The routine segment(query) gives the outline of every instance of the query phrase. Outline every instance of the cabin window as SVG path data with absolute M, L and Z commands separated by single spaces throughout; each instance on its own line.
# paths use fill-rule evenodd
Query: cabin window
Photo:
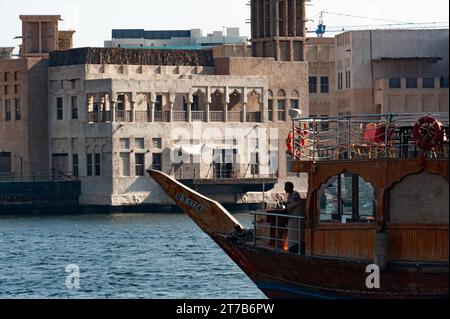
M 365 223 L 375 221 L 375 194 L 373 186 L 367 182 L 360 176 L 348 173 L 343 173 L 329 179 L 320 189 L 318 193 L 318 205 L 320 213 L 320 221 L 326 223 Z

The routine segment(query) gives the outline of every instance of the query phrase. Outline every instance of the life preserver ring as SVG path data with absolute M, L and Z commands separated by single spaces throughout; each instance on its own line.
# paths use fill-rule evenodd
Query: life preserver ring
M 238 172 L 236 170 L 232 170 L 230 176 L 232 176 L 230 177 L 234 179 L 238 178 Z
M 441 123 L 431 116 L 425 116 L 420 118 L 414 127 L 413 132 L 413 142 L 420 148 L 424 150 L 429 150 L 439 145 L 443 138 L 442 125 Z
M 293 132 L 290 132 L 287 139 L 286 140 L 287 152 L 291 155 L 293 155 L 294 149 L 294 136 Z

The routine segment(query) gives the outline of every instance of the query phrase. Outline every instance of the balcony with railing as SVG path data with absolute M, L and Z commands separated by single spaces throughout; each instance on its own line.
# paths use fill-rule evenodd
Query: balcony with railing
M 224 112 L 222 111 L 211 111 L 210 114 L 210 122 L 224 122 Z
M 294 133 L 291 154 L 295 160 L 304 161 L 362 160 L 385 159 L 399 159 L 416 158 L 420 155 L 430 159 L 449 158 L 449 113 L 415 114 L 394 114 L 333 117 L 296 119 L 293 126 Z M 418 120 L 428 118 L 420 127 Z M 428 147 L 418 147 L 423 141 Z M 420 138 L 422 142 L 414 139 Z
M 116 111 L 116 122 L 131 122 L 132 120 L 132 111 Z
M 170 122 L 170 112 L 168 111 L 155 111 L 154 113 L 154 117 L 153 121 L 156 122 Z
M 251 123 L 262 123 L 262 112 L 249 112 L 247 113 L 239 111 L 209 111 L 191 111 L 190 113 L 187 111 L 153 111 L 153 116 L 151 111 L 147 110 L 140 111 L 128 110 L 116 110 L 114 113 L 116 118 L 113 118 L 113 111 L 106 111 L 88 112 L 88 123 L 121 122 L 127 122 L 148 123 L 155 122 L 159 123 L 182 122 L 200 122 L 223 123 L 223 122 L 238 123 L 246 122 Z M 285 117 L 284 111 L 282 117 Z
M 191 118 L 192 122 L 205 122 L 205 112 L 203 111 L 192 111 L 191 114 Z
M 88 122 L 91 123 L 100 123 L 111 122 L 112 120 L 112 115 L 111 111 L 101 111 L 103 112 L 98 111 L 96 112 L 88 112 Z
M 246 121 L 252 123 L 261 123 L 262 121 L 262 119 L 261 112 L 248 112 L 246 115 Z
M 173 111 L 173 121 L 176 122 L 187 122 L 187 112 L 185 111 Z
M 150 122 L 150 112 L 146 111 L 136 111 L 135 114 L 135 121 L 141 123 Z
M 241 115 L 242 113 L 238 111 L 229 111 L 228 114 L 228 122 L 237 122 L 237 123 L 241 122 Z

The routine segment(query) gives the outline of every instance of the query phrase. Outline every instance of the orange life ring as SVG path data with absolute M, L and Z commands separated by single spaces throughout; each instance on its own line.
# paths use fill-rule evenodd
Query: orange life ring
M 439 145 L 443 138 L 442 125 L 437 120 L 430 116 L 425 116 L 420 118 L 414 127 L 413 132 L 413 142 L 420 148 L 424 150 L 429 150 Z
M 290 132 L 286 141 L 287 150 L 289 154 L 293 155 L 294 148 L 293 139 L 294 141 L 294 136 L 293 132 Z

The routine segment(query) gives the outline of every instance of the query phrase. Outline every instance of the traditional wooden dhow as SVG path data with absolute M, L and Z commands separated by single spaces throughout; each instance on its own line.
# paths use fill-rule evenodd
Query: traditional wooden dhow
M 192 190 L 163 173 L 152 170 L 148 172 L 168 194 L 243 270 L 269 298 L 387 298 L 391 299 L 448 298 L 449 239 L 448 235 L 449 205 L 449 143 L 448 113 L 442 114 L 412 114 L 310 119 L 293 119 L 293 132 L 287 141 L 295 172 L 309 173 L 309 188 L 302 216 L 287 215 L 283 210 L 276 210 L 254 213 L 254 230 L 247 230 L 219 204 Z

